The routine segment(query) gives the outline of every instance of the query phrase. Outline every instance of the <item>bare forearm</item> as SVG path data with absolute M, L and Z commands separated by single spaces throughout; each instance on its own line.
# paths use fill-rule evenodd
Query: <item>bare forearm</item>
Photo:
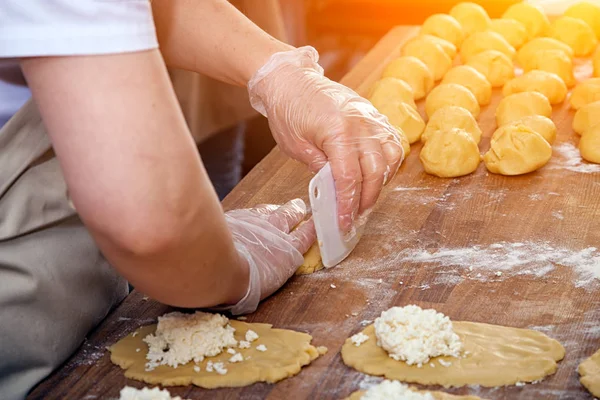
M 225 0 L 153 0 L 152 4 L 154 17 L 161 50 L 167 64 L 173 67 L 200 72 L 219 80 L 240 86 L 245 86 L 254 73 L 276 52 L 290 50 L 292 47 L 275 39 L 259 28 Z
M 209 306 L 242 298 L 247 276 L 235 250 L 219 204 L 201 163 L 169 84 L 167 73 L 158 50 L 139 53 L 109 56 L 44 58 L 23 60 L 22 65 L 59 159 L 75 206 L 104 253 L 117 270 L 142 291 L 161 301 L 178 306 Z

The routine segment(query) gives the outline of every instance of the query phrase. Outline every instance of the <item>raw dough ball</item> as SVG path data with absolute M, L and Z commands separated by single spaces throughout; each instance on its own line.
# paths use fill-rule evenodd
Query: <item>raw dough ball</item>
M 430 136 L 439 131 L 447 131 L 453 128 L 459 128 L 467 132 L 478 145 L 482 137 L 482 132 L 477 122 L 471 113 L 463 107 L 455 106 L 447 106 L 437 110 L 430 118 L 421 139 L 422 142 L 426 142 Z
M 412 107 L 416 109 L 417 107 L 414 101 L 414 95 L 411 86 L 403 80 L 391 77 L 385 77 L 375 83 L 372 88 L 369 97 L 369 101 L 378 109 L 386 104 L 391 103 L 403 102 L 408 104 Z
M 156 325 L 142 327 L 132 334 L 128 335 L 110 347 L 111 361 L 125 370 L 125 377 L 152 384 L 159 384 L 163 386 L 181 386 L 193 384 L 208 389 L 223 387 L 236 387 L 247 386 L 257 382 L 274 383 L 299 373 L 302 368 L 326 352 L 325 348 L 317 348 L 311 345 L 312 337 L 305 333 L 282 329 L 273 329 L 271 325 L 258 323 L 249 324 L 231 319 L 230 324 L 235 330 L 235 338 L 238 342 L 245 340 L 245 335 L 250 329 L 260 336 L 249 348 L 235 350 L 244 357 L 244 361 L 232 363 L 228 361 L 232 356 L 225 351 L 215 357 L 209 357 L 198 363 L 191 362 L 174 368 L 161 365 L 151 371 L 146 371 L 145 366 L 148 347 L 142 339 L 155 331 Z M 222 363 L 226 370 L 225 374 L 207 371 L 209 361 L 213 364 Z M 262 343 L 268 348 L 263 352 L 255 348 Z M 199 367 L 198 372 L 194 369 L 195 365 Z
M 478 146 L 469 133 L 464 130 L 457 128 L 452 128 L 445 131 L 437 131 L 428 138 L 423 147 L 420 154 L 420 159 L 426 172 L 439 177 L 448 178 L 468 175 L 476 170 L 481 160 Z
M 501 100 L 496 110 L 496 118 L 498 126 L 502 126 L 511 122 L 533 115 L 541 115 L 550 118 L 552 114 L 552 107 L 549 101 L 543 94 L 536 92 L 523 92 L 507 96 Z
M 571 60 L 574 56 L 573 50 L 567 45 L 555 39 L 545 37 L 543 38 L 537 38 L 525 44 L 519 51 L 516 58 L 517 62 L 522 66 L 529 65 L 533 62 L 529 60 L 534 57 L 537 52 L 543 50 L 563 50 Z
M 527 30 L 523 24 L 518 21 L 511 19 L 493 19 L 491 22 L 490 29 L 504 37 L 508 43 L 516 49 L 519 49 L 527 41 L 528 35 Z
M 321 257 L 319 247 L 317 242 L 315 242 L 304 255 L 304 261 L 302 265 L 296 270 L 295 275 L 302 275 L 311 274 L 320 270 L 324 268 Z
M 490 19 L 487 13 L 483 7 L 477 4 L 469 2 L 460 2 L 451 9 L 449 14 L 457 20 L 461 25 L 466 37 L 474 33 L 487 30 L 490 24 Z
M 553 73 L 559 76 L 565 83 L 567 87 L 571 87 L 575 85 L 576 81 L 573 72 L 573 63 L 571 58 L 561 50 L 541 50 L 534 53 L 533 57 L 527 60 L 528 64 L 522 66 L 525 72 L 533 70 L 540 70 Z
M 457 53 L 457 47 L 451 42 L 447 40 L 433 35 L 427 34 L 421 34 L 406 42 L 408 43 L 414 41 L 427 41 L 437 45 L 441 46 L 445 53 L 452 59 L 454 59 Z
M 598 49 L 594 54 L 592 59 L 593 67 L 593 76 L 596 77 L 600 77 L 600 48 L 598 48 Z
M 600 38 L 600 8 L 598 5 L 587 2 L 584 1 L 571 6 L 565 11 L 564 15 L 570 17 L 577 18 L 582 20 L 590 26 L 594 32 L 597 38 Z
M 441 46 L 427 41 L 413 41 L 407 43 L 402 50 L 402 56 L 413 56 L 424 62 L 432 73 L 436 81 L 441 79 L 446 72 L 451 68 L 452 60 L 446 53 Z
M 485 387 L 494 387 L 514 384 L 518 382 L 531 382 L 552 374 L 557 370 L 557 362 L 564 357 L 565 352 L 560 343 L 538 331 L 478 323 L 453 321 L 453 328 L 464 344 L 465 358 L 440 357 L 431 361 L 434 367 L 427 363 L 420 368 L 390 358 L 386 352 L 376 344 L 374 328 L 371 324 L 362 331 L 370 338 L 357 348 L 349 338 L 345 341 L 341 352 L 343 363 L 364 373 L 407 382 L 413 382 L 427 385 L 460 386 L 478 384 Z
M 538 92 L 544 94 L 551 104 L 557 104 L 561 103 L 565 100 L 568 90 L 563 80 L 555 74 L 549 72 L 537 70 L 533 70 L 513 79 L 506 84 L 503 89 L 503 95 L 508 96 L 512 94 L 523 92 Z
M 513 59 L 516 53 L 515 49 L 498 33 L 490 31 L 486 31 L 484 32 L 477 32 L 466 38 L 460 50 L 460 53 L 463 63 L 468 63 L 470 57 L 487 50 L 497 50 L 504 54 L 511 60 Z
M 394 127 L 397 135 L 400 141 L 404 151 L 404 158 L 406 159 L 411 152 L 411 149 L 410 144 L 404 132 L 399 127 L 395 126 Z
M 461 24 L 453 17 L 446 14 L 433 14 L 425 20 L 422 26 L 421 31 L 422 34 L 427 34 L 442 38 L 454 44 L 455 46 L 460 47 L 464 39 L 464 34 Z
M 593 163 L 600 164 L 600 125 L 597 124 L 584 132 L 580 138 L 579 147 L 582 158 L 588 161 Z
M 495 50 L 487 50 L 471 57 L 467 65 L 471 66 L 483 74 L 493 87 L 500 87 L 505 85 L 510 79 L 514 78 L 515 75 L 513 62 L 504 54 Z
M 434 88 L 428 96 L 426 100 L 425 108 L 427 116 L 430 117 L 439 109 L 444 107 L 453 105 L 462 107 L 466 109 L 476 118 L 477 118 L 480 112 L 480 107 L 474 95 L 466 88 L 460 85 L 451 83 L 449 84 L 444 83 Z
M 521 23 L 526 27 L 528 34 L 528 39 L 532 39 L 544 35 L 550 26 L 549 20 L 541 8 L 525 2 L 519 2 L 509 7 L 502 17 L 503 18 L 516 20 Z
M 434 81 L 433 76 L 430 70 L 422 61 L 415 57 L 409 56 L 403 56 L 405 57 L 400 57 L 390 62 L 383 71 L 383 78 L 391 77 L 403 80 L 409 85 L 410 85 L 413 91 L 414 99 L 417 100 L 424 98 L 434 86 Z
M 554 142 L 557 134 L 557 129 L 554 123 L 551 119 L 544 116 L 538 115 L 533 115 L 511 122 L 505 125 L 524 125 L 541 135 L 551 146 Z
M 475 96 L 478 102 L 481 106 L 490 104 L 492 93 L 492 87 L 485 76 L 471 66 L 465 65 L 452 67 L 444 77 L 441 83 L 453 83 L 461 85 L 470 90 Z
M 577 134 L 581 135 L 587 130 L 593 126 L 600 123 L 600 101 L 595 101 L 584 106 L 579 109 L 575 114 L 572 125 L 573 129 Z
M 582 20 L 570 17 L 564 16 L 557 19 L 552 23 L 550 31 L 550 36 L 570 46 L 573 50 L 575 56 L 582 57 L 590 55 L 597 45 L 597 38 L 592 28 Z
M 524 125 L 509 125 L 501 126 L 492 137 L 490 150 L 484 155 L 483 159 L 487 169 L 493 173 L 511 176 L 525 174 L 536 170 L 542 167 L 550 160 L 552 153 L 552 149 L 550 145 L 541 135 Z
M 589 392 L 594 396 L 600 398 L 600 350 L 599 350 L 589 358 L 585 360 L 579 365 L 578 370 L 581 377 L 580 380 L 581 384 L 588 389 Z
M 592 78 L 583 82 L 576 86 L 571 95 L 570 99 L 570 103 L 572 108 L 577 110 L 586 105 L 593 102 L 600 100 L 600 78 Z
M 391 124 L 399 128 L 403 131 L 410 144 L 420 140 L 421 135 L 425 128 L 425 123 L 416 109 L 406 103 L 398 102 L 389 102 L 376 108 L 384 115 L 387 116 Z

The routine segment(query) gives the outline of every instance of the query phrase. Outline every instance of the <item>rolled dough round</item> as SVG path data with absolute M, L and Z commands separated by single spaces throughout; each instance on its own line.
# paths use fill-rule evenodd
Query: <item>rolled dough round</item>
M 214 357 L 209 357 L 197 364 L 191 362 L 177 368 L 161 365 L 150 371 L 145 371 L 146 355 L 148 347 L 142 339 L 155 331 L 156 325 L 145 326 L 128 335 L 110 347 L 111 361 L 125 370 L 125 377 L 152 384 L 159 384 L 163 386 L 194 385 L 209 389 L 223 387 L 238 387 L 245 386 L 258 382 L 274 383 L 299 373 L 302 367 L 308 365 L 327 350 L 323 348 L 317 348 L 311 345 L 312 336 L 304 333 L 280 329 L 273 329 L 271 325 L 254 323 L 250 324 L 230 319 L 230 325 L 236 329 L 235 335 L 236 341 L 245 340 L 245 333 L 251 329 L 260 336 L 248 349 L 234 349 L 243 355 L 245 361 L 233 363 L 228 362 L 232 355 L 224 352 Z M 224 376 L 214 372 L 207 372 L 206 366 L 209 361 L 215 362 L 223 362 L 228 371 Z M 264 344 L 268 350 L 263 352 L 256 350 L 258 344 Z M 199 373 L 194 370 L 194 366 L 200 366 Z
M 485 76 L 471 66 L 465 65 L 459 65 L 449 70 L 444 77 L 441 83 L 455 83 L 463 86 L 470 90 L 475 96 L 479 104 L 482 106 L 488 105 L 491 101 L 492 91 L 492 86 Z
M 461 25 L 466 37 L 474 33 L 485 31 L 490 27 L 490 18 L 484 8 L 480 5 L 470 2 L 460 2 L 453 7 L 450 11 L 449 14 L 457 20 Z
M 573 90 L 571 94 L 570 101 L 571 107 L 576 110 L 577 110 L 586 105 L 596 101 L 600 101 L 600 78 L 591 78 L 577 85 Z
M 600 38 L 600 6 L 586 1 L 581 1 L 571 6 L 565 11 L 564 15 L 567 16 L 580 19 L 586 23 L 591 27 L 595 34 L 597 38 Z
M 448 40 L 459 48 L 464 39 L 464 33 L 461 25 L 455 18 L 447 14 L 433 14 L 425 20 L 422 26 L 421 31 L 422 34 L 428 34 Z
M 498 19 L 492 19 L 489 29 L 501 35 L 506 39 L 508 43 L 516 49 L 519 49 L 526 42 L 528 37 L 528 33 L 526 28 L 523 24 L 518 21 L 510 19 Z
M 554 38 L 572 47 L 575 57 L 584 57 L 590 55 L 594 50 L 598 42 L 595 34 L 590 26 L 580 19 L 567 16 L 563 16 L 552 22 L 549 36 Z
M 564 81 L 557 74 L 539 70 L 532 70 L 507 82 L 502 91 L 504 96 L 524 92 L 537 92 L 542 94 L 549 100 L 551 104 L 558 104 L 563 102 L 567 96 L 568 90 Z
M 545 34 L 550 27 L 549 19 L 540 7 L 524 2 L 519 2 L 509 7 L 503 15 L 502 18 L 516 20 L 522 23 L 526 27 L 528 34 L 528 39 L 532 39 Z
M 563 358 L 565 353 L 563 346 L 558 342 L 537 331 L 470 322 L 453 322 L 453 329 L 459 336 L 464 346 L 464 350 L 469 352 L 464 358 L 440 357 L 429 361 L 435 365 L 433 368 L 429 363 L 419 368 L 415 365 L 409 367 L 405 362 L 393 360 L 381 347 L 377 346 L 373 324 L 362 330 L 370 338 L 357 348 L 348 338 L 342 348 L 341 355 L 345 364 L 361 372 L 406 382 L 428 385 L 440 384 L 446 387 L 470 385 L 479 385 L 487 387 L 510 385 L 520 382 L 534 382 L 554 373 L 557 368 L 557 362 Z M 448 367 L 444 367 L 439 360 L 446 364 L 451 363 Z
M 600 398 L 600 350 L 599 350 L 589 358 L 585 360 L 579 365 L 578 370 L 580 377 L 580 381 L 583 386 L 586 387 L 589 392 L 596 397 Z
M 414 99 L 418 100 L 423 98 L 430 92 L 434 85 L 434 80 L 433 75 L 427 66 L 418 58 L 410 56 L 405 56 L 397 58 L 389 63 L 384 70 L 382 76 L 383 78 L 390 77 L 399 79 L 404 81 L 412 88 Z
M 497 33 L 492 31 L 487 31 L 483 32 L 477 32 L 466 38 L 461 47 L 460 52 L 463 63 L 467 63 L 472 56 L 487 50 L 494 50 L 499 51 L 507 56 L 511 60 L 513 59 L 516 53 L 515 49 L 504 39 L 504 37 Z
M 549 101 L 543 94 L 536 92 L 522 92 L 505 97 L 500 102 L 496 110 L 496 118 L 498 126 L 502 126 L 513 121 L 518 120 L 531 115 L 541 115 L 550 118 L 552 114 L 552 107 Z
M 369 97 L 369 101 L 377 108 L 381 107 L 391 102 L 403 102 L 408 104 L 415 109 L 417 108 L 416 104 L 414 101 L 414 95 L 412 89 L 409 84 L 399 79 L 391 77 L 385 77 L 376 82 L 371 89 Z
M 426 172 L 439 177 L 450 178 L 468 175 L 476 170 L 481 160 L 481 158 L 478 147 L 472 137 L 464 130 L 457 128 L 453 128 L 445 131 L 438 131 L 430 136 L 425 143 L 420 153 L 420 160 Z
M 430 117 L 438 110 L 446 106 L 459 106 L 468 110 L 476 119 L 480 113 L 480 106 L 472 92 L 467 89 L 464 86 L 452 83 L 445 83 L 436 87 L 431 91 L 426 100 L 425 108 L 427 116 Z
M 583 133 L 580 139 L 579 146 L 580 151 L 582 158 L 589 162 L 600 164 L 600 125 L 595 125 Z
M 451 67 L 452 63 L 452 60 L 440 45 L 427 41 L 414 41 L 406 43 L 402 49 L 402 56 L 413 56 L 424 62 L 432 73 L 435 81 L 439 81 Z
M 416 391 L 422 393 L 430 393 L 435 400 L 483 400 L 477 396 L 464 395 L 466 396 L 458 395 L 453 395 L 448 393 L 437 391 Z M 362 391 L 357 391 L 351 394 L 346 400 L 361 400 L 362 396 L 367 392 L 360 390 Z
M 470 112 L 463 107 L 455 106 L 447 106 L 437 110 L 430 118 L 421 139 L 422 142 L 426 142 L 428 138 L 436 132 L 449 130 L 453 128 L 459 128 L 465 130 L 472 137 L 476 144 L 480 143 L 482 132 L 477 122 Z
M 573 129 L 577 134 L 581 135 L 591 127 L 600 123 L 600 101 L 595 101 L 597 102 L 590 103 L 580 108 L 575 114 L 572 125 Z
M 515 74 L 513 62 L 504 54 L 495 50 L 488 50 L 472 56 L 466 65 L 472 66 L 474 68 L 484 75 L 493 87 L 500 87 L 505 85 L 510 79 L 514 78 Z
M 530 59 L 535 56 L 535 53 L 542 50 L 562 50 L 571 60 L 574 56 L 573 50 L 568 45 L 553 38 L 544 37 L 542 38 L 537 38 L 523 45 L 517 54 L 516 61 L 522 66 L 531 64 Z
M 552 49 L 550 50 L 541 50 L 534 53 L 533 57 L 527 59 L 527 64 L 522 66 L 525 72 L 528 72 L 534 70 L 540 70 L 556 74 L 558 76 L 563 80 L 567 87 L 573 87 L 576 82 L 573 71 L 573 61 L 568 55 L 561 50 Z

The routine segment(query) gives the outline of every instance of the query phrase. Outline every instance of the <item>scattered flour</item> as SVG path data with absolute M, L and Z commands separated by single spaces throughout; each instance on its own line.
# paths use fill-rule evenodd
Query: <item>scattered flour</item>
M 353 344 L 357 347 L 358 347 L 368 340 L 369 338 L 370 337 L 362 332 L 360 332 L 354 335 L 350 338 Z
M 145 387 L 141 389 L 137 389 L 133 387 L 125 386 L 120 392 L 119 400 L 182 400 L 181 397 L 177 396 L 172 397 L 169 392 L 169 391 L 165 389 L 161 390 L 158 386 L 151 389 Z
M 540 194 L 532 194 L 528 196 L 530 200 L 534 201 L 538 201 L 543 199 L 543 196 Z
M 564 216 L 562 212 L 563 211 L 553 211 L 552 214 L 553 217 L 559 220 L 564 220 Z
M 573 172 L 582 173 L 600 173 L 600 165 L 587 163 L 582 159 L 579 151 L 572 143 L 564 142 L 554 146 L 554 148 L 559 155 L 559 157 L 553 157 L 546 168 L 551 169 L 565 169 Z
M 503 242 L 484 246 L 480 246 L 457 248 L 441 248 L 436 250 L 414 249 L 407 249 L 398 254 L 396 261 L 408 263 L 434 263 L 446 267 L 450 266 L 466 268 L 470 270 L 488 270 L 493 269 L 497 272 L 513 271 L 517 274 L 524 275 L 533 275 L 537 277 L 543 277 L 553 270 L 558 265 L 571 268 L 576 272 L 575 287 L 584 287 L 594 283 L 599 283 L 600 277 L 600 252 L 595 246 L 573 251 L 565 248 L 555 247 L 546 242 L 509 243 Z M 488 278 L 478 273 L 477 278 L 487 279 Z
M 261 352 L 265 352 L 267 351 L 267 347 L 263 344 L 259 344 L 261 345 L 256 346 L 256 350 Z

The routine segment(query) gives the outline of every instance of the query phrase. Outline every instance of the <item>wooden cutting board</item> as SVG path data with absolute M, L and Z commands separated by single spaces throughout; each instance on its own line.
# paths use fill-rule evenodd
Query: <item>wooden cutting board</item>
M 309 332 L 314 338 L 313 344 L 327 346 L 330 352 L 294 377 L 275 385 L 257 384 L 246 388 L 209 391 L 191 387 L 173 388 L 172 393 L 192 399 L 341 399 L 372 379 L 345 366 L 338 352 L 347 337 L 361 330 L 361 321 L 371 321 L 390 306 L 413 304 L 433 308 L 455 319 L 538 329 L 559 340 L 566 347 L 566 355 L 556 374 L 535 385 L 491 389 L 461 388 L 450 392 L 475 394 L 492 399 L 592 399 L 579 383 L 576 368 L 580 361 L 600 348 L 600 282 L 591 276 L 600 272 L 600 230 L 600 167 L 582 163 L 575 147 L 578 139 L 571 130 L 572 113 L 566 105 L 555 109 L 553 118 L 560 130 L 551 163 L 539 171 L 521 177 L 504 177 L 487 173 L 483 165 L 472 175 L 456 179 L 442 179 L 425 174 L 418 159 L 420 145 L 413 146 L 412 152 L 396 177 L 385 189 L 371 217 L 363 238 L 351 256 L 339 266 L 310 276 L 294 277 L 247 319 L 252 322 L 268 322 L 277 327 Z M 170 309 L 133 292 L 100 326 L 72 359 L 31 394 L 31 399 L 96 398 L 118 397 L 119 391 L 125 384 L 140 387 L 140 383 L 125 379 L 121 370 L 111 364 L 105 348 L 139 326 L 148 324 Z M 307 199 L 307 187 L 310 176 L 305 167 L 288 159 L 276 149 L 254 169 L 223 203 L 226 209 L 245 207 L 263 203 L 282 203 L 297 196 Z M 418 32 L 415 27 L 397 27 L 390 32 L 342 81 L 364 95 L 389 60 L 398 54 L 402 43 Z M 493 114 L 500 95 L 496 92 L 493 104 L 484 109 L 480 119 L 484 135 L 480 149 L 486 151 L 495 125 Z

